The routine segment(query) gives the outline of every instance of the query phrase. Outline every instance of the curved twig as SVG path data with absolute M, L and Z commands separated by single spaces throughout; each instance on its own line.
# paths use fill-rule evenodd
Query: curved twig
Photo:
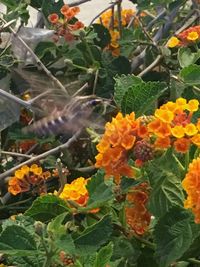
M 97 18 L 99 17 L 108 10 L 111 9 L 112 9 L 112 7 L 118 4 L 117 0 L 116 2 L 112 3 L 106 8 L 104 9 L 97 15 L 92 19 L 88 26 L 90 27 Z
M 24 46 L 34 59 L 35 60 L 37 65 L 42 68 L 48 77 L 55 82 L 55 83 L 61 90 L 65 92 L 65 94 L 69 94 L 68 93 L 66 89 L 58 79 L 54 76 L 52 74 L 41 61 L 33 51 L 28 45 L 17 33 L 13 28 L 9 26 L 9 29 L 17 40 Z M 1 18 L 0 19 L 0 20 L 4 22 L 5 24 L 8 22 Z
M 36 156 L 34 156 L 31 158 L 17 165 L 1 174 L 0 173 L 0 178 L 1 182 L 7 177 L 11 175 L 18 169 L 25 165 L 27 165 L 32 164 L 32 163 L 40 160 L 50 155 L 54 154 L 63 150 L 64 149 L 68 148 L 77 138 L 80 134 L 81 130 L 79 131 L 78 131 L 65 143 L 50 150 Z

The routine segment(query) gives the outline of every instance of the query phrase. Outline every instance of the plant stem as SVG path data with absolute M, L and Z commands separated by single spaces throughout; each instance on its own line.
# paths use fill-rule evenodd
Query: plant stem
M 185 154 L 185 171 L 187 171 L 189 164 L 189 149 Z
M 15 166 L 1 174 L 0 175 L 0 180 L 2 180 L 9 176 L 15 171 L 25 165 L 27 165 L 32 164 L 32 163 L 40 160 L 48 156 L 59 152 L 63 150 L 64 149 L 68 148 L 77 138 L 80 135 L 81 131 L 82 130 L 78 131 L 65 143 L 50 150 L 36 156 L 33 156 L 32 158 L 25 161 L 21 163 L 16 166 Z
M 95 94 L 97 84 L 98 80 L 99 73 L 99 69 L 97 69 L 95 73 L 95 77 L 93 87 L 93 94 Z
M 120 37 L 122 36 L 122 25 L 121 10 L 121 0 L 117 0 L 117 10 L 118 22 L 118 26 Z
M 200 260 L 198 260 L 194 258 L 191 258 L 187 259 L 188 262 L 196 264 L 200 266 Z
M 66 183 L 67 183 L 67 179 L 63 173 L 62 170 L 62 164 L 60 159 L 58 159 L 57 162 L 57 166 L 60 182 L 60 187 L 58 191 L 57 196 L 59 196 L 62 192 Z
M 90 47 L 87 42 L 84 38 L 83 36 L 81 39 L 85 46 L 91 59 L 93 64 L 97 63 L 96 62 L 95 58 L 94 57 Z
M 194 154 L 194 155 L 195 160 L 198 156 L 199 157 L 200 152 L 200 148 L 197 148 Z
M 54 81 L 57 86 L 66 94 L 68 95 L 68 93 L 66 89 L 58 79 L 54 76 L 52 74 L 46 67 L 34 52 L 28 45 L 17 33 L 13 28 L 9 26 L 9 30 L 13 33 L 14 37 L 22 44 L 31 55 L 34 59 L 35 60 L 37 65 L 43 69 L 43 70 L 50 79 Z M 0 20 L 6 24 L 7 24 L 7 20 L 6 22 L 3 18 L 0 18 Z
M 172 155 L 172 156 L 178 165 L 181 172 L 185 172 L 185 168 L 184 167 L 177 157 L 173 154 Z
M 8 151 L 6 151 L 0 150 L 0 154 L 9 155 L 15 157 L 19 157 L 30 158 L 33 156 L 30 155 L 19 153 Z

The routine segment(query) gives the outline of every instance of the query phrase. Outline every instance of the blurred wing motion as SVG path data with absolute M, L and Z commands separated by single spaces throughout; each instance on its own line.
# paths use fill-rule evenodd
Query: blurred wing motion
M 42 75 L 31 74 L 24 72 L 20 73 L 20 75 L 24 79 L 28 80 L 28 84 L 30 85 L 30 90 L 31 96 L 34 101 L 33 110 L 36 108 L 37 111 L 36 116 L 43 117 L 32 124 L 24 128 L 23 131 L 26 133 L 30 132 L 35 133 L 40 136 L 52 134 L 59 134 L 66 133 L 72 134 L 81 129 L 88 126 L 90 123 L 90 119 L 94 109 L 97 105 L 103 102 L 103 100 L 94 96 L 74 96 L 70 97 L 62 91 L 58 89 L 50 82 L 46 76 L 42 77 Z
M 33 132 L 40 136 L 52 134 L 68 133 L 72 134 L 81 129 L 88 126 L 90 122 L 90 117 L 92 113 L 95 106 L 99 104 L 102 100 L 97 98 L 84 100 L 76 97 L 76 98 L 70 101 L 67 105 L 62 111 L 56 111 L 51 115 L 36 122 L 29 126 L 24 129 L 25 132 Z

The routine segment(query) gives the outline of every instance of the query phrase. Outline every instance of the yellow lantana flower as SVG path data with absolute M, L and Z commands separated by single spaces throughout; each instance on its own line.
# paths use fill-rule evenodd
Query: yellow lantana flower
M 169 48 L 173 48 L 179 45 L 180 42 L 178 38 L 176 37 L 171 37 L 168 42 L 167 45 Z
M 187 105 L 187 110 L 192 111 L 190 112 L 194 112 L 198 110 L 199 105 L 199 101 L 195 99 L 192 99 L 191 101 L 190 99 Z
M 180 125 L 176 126 L 173 128 L 171 130 L 172 135 L 177 138 L 181 138 L 184 137 L 185 133 L 183 126 L 178 126 Z
M 193 31 L 189 33 L 188 32 L 187 39 L 187 40 L 194 41 L 196 41 L 199 37 L 198 33 L 194 31 Z
M 189 136 L 195 136 L 193 135 L 197 134 L 198 131 L 196 127 L 193 123 L 190 123 L 186 125 L 185 130 L 185 134 L 187 134 Z

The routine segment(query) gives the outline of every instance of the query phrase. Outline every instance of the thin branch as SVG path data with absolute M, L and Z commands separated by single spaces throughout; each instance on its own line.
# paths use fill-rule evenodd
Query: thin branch
M 31 158 L 33 157 L 30 155 L 19 153 L 15 152 L 7 151 L 0 150 L 0 154 L 9 155 L 15 157 Z
M 77 0 L 67 5 L 71 6 L 69 7 L 77 6 L 84 3 L 89 2 L 92 0 Z
M 162 55 L 158 55 L 157 57 L 150 65 L 137 75 L 138 77 L 142 77 L 143 76 L 151 70 L 156 66 L 157 66 L 160 61 L 163 57 Z
M 80 172 L 90 172 L 95 170 L 96 169 L 95 166 L 87 166 L 89 167 L 84 167 L 76 168 L 72 169 L 72 170 Z
M 121 0 L 117 0 L 118 4 L 117 2 L 117 10 L 118 22 L 118 26 L 120 37 L 122 36 L 122 24 L 121 9 Z
M 62 170 L 62 163 L 60 159 L 57 159 L 57 164 L 56 164 L 57 166 L 58 174 L 60 182 L 60 187 L 57 193 L 57 197 L 58 196 L 62 193 L 66 183 L 67 183 L 67 178 L 64 174 Z
M 177 81 L 181 83 L 185 83 L 183 81 L 176 76 L 175 75 L 171 75 L 170 77 Z M 200 88 L 198 88 L 198 87 L 193 85 L 192 88 L 193 86 L 193 90 L 194 90 L 198 93 L 200 93 Z
M 13 33 L 14 37 L 24 46 L 34 59 L 39 67 L 41 67 L 49 78 L 54 81 L 57 86 L 63 91 L 66 93 L 64 94 L 68 94 L 68 93 L 66 89 L 58 79 L 54 76 L 52 74 L 45 66 L 33 51 L 28 45 L 17 33 L 13 28 L 9 26 L 9 30 Z M 0 18 L 4 23 L 6 23 L 8 22 L 3 19 L 4 18 Z
M 104 13 L 110 9 L 112 9 L 113 6 L 117 5 L 118 2 L 113 2 L 115 3 L 111 3 L 108 7 L 104 9 L 97 15 L 93 18 L 89 24 L 89 28 L 93 23 L 96 19 L 97 19 Z
M 15 102 L 16 103 L 26 108 L 30 109 L 31 105 L 29 101 L 25 101 L 15 96 L 10 93 L 9 93 L 6 91 L 2 89 L 0 89 L 0 96 L 6 97 L 8 99 Z
M 163 26 L 159 28 L 159 29 L 156 33 L 152 39 L 156 42 L 162 39 L 165 34 L 168 33 L 173 24 L 173 22 L 176 17 L 179 10 L 182 6 L 184 4 L 179 4 L 181 5 L 176 6 L 170 13 L 165 16 L 166 22 Z M 146 47 L 139 55 L 133 58 L 131 66 L 132 72 L 133 72 L 142 64 L 143 64 L 145 56 L 146 56 Z M 185 1 L 186 3 L 186 0 Z
M 99 75 L 99 69 L 97 69 L 95 73 L 95 77 L 93 87 L 93 94 L 95 94 L 97 84 Z
M 83 92 L 83 91 L 89 87 L 89 84 L 86 82 L 85 84 L 72 95 L 72 97 L 74 97 L 78 95 Z
M 59 152 L 63 150 L 64 149 L 68 148 L 77 138 L 80 134 L 81 130 L 79 131 L 78 131 L 65 143 L 50 150 L 36 156 L 34 156 L 30 159 L 19 164 L 1 174 L 0 175 L 0 180 L 2 180 L 11 175 L 18 169 L 25 165 L 27 165 L 32 164 L 32 163 L 40 160 L 48 156 Z
M 140 16 L 137 16 L 133 15 L 134 18 L 135 16 L 135 20 L 137 20 L 143 32 L 146 36 L 151 42 L 155 47 L 157 45 L 155 41 L 148 32 L 142 22 L 140 18 L 138 17 Z

